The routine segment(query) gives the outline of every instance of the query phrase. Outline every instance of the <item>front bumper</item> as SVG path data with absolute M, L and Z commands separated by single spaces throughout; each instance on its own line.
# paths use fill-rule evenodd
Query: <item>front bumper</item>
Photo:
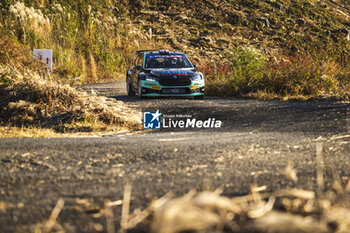
M 149 97 L 170 96 L 185 96 L 183 97 L 199 96 L 204 95 L 205 87 L 205 85 L 204 80 L 194 81 L 192 81 L 190 85 L 184 86 L 164 86 L 160 85 L 158 81 L 151 81 L 141 80 L 142 94 L 142 96 Z M 171 89 L 180 89 L 182 93 L 169 93 L 170 88 Z

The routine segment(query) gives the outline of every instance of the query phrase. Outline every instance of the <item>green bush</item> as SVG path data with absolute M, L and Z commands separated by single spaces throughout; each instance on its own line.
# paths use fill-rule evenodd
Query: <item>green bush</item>
M 330 59 L 326 61 L 323 57 L 307 55 L 283 56 L 277 61 L 271 61 L 266 59 L 258 50 L 250 48 L 235 49 L 231 56 L 227 57 L 230 62 L 226 67 L 214 64 L 213 65 L 207 64 L 203 65 L 205 74 L 207 78 L 207 86 L 206 90 L 208 95 L 245 97 L 256 96 L 260 98 L 276 97 L 280 98 L 298 96 L 310 97 L 325 96 L 339 96 L 343 98 L 349 98 L 350 78 L 350 73 L 348 69 L 338 62 Z
M 231 63 L 232 69 L 231 73 L 228 75 L 227 79 L 228 83 L 231 88 L 231 94 L 236 95 L 245 94 L 256 90 L 261 88 L 263 84 L 264 73 L 264 69 L 266 65 L 266 58 L 257 50 L 253 48 L 248 47 L 243 49 L 236 49 L 232 55 L 228 59 Z
M 238 96 L 246 94 L 250 92 L 255 91 L 264 87 L 265 68 L 267 60 L 263 54 L 259 50 L 249 47 L 245 48 L 234 49 L 232 53 L 227 59 L 229 62 L 226 68 L 221 66 L 214 66 L 214 69 L 204 70 L 207 76 L 208 89 L 207 87 L 208 94 L 214 95 L 233 96 Z

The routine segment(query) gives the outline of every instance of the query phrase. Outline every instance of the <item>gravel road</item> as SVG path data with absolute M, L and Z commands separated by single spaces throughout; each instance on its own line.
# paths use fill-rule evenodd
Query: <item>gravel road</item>
M 198 190 L 213 190 L 219 187 L 223 188 L 224 195 L 231 196 L 246 194 L 251 183 L 266 185 L 268 191 L 284 188 L 301 188 L 316 191 L 316 169 L 315 152 L 316 144 L 322 144 L 326 187 L 330 187 L 335 175 L 345 179 L 350 176 L 350 106 L 346 103 L 325 101 L 311 102 L 276 102 L 249 100 L 214 98 L 209 97 L 202 100 L 167 98 L 139 100 L 135 97 L 126 96 L 124 82 L 119 81 L 111 83 L 84 85 L 83 89 L 121 100 L 141 111 L 159 111 L 163 114 L 186 114 L 198 119 L 214 118 L 222 121 L 222 129 L 172 129 L 150 130 L 134 133 L 108 134 L 98 137 L 34 139 L 28 138 L 0 140 L 0 232 L 26 232 L 33 231 L 48 218 L 58 199 L 63 198 L 65 204 L 58 218 L 62 228 L 68 232 L 106 232 L 106 222 L 103 212 L 106 201 L 122 200 L 124 184 L 128 181 L 132 184 L 131 210 L 146 207 L 152 200 L 172 191 L 177 195 L 183 194 L 194 188 Z M 298 179 L 293 181 L 287 178 L 284 171 L 289 162 L 293 163 Z M 116 230 L 119 228 L 121 206 L 115 206 L 113 210 Z

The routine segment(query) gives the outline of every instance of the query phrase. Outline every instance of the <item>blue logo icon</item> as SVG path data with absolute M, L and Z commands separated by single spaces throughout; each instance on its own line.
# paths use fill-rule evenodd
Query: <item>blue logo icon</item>
M 156 112 L 143 112 L 143 128 L 146 129 L 160 129 L 161 127 L 161 114 L 158 109 Z

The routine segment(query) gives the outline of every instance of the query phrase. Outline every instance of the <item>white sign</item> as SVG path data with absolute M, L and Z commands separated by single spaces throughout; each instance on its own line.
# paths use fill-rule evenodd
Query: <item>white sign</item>
M 50 70 L 52 70 L 52 50 L 50 49 L 34 49 L 33 52 L 34 59 L 38 59 L 43 61 L 48 64 L 49 71 Z

